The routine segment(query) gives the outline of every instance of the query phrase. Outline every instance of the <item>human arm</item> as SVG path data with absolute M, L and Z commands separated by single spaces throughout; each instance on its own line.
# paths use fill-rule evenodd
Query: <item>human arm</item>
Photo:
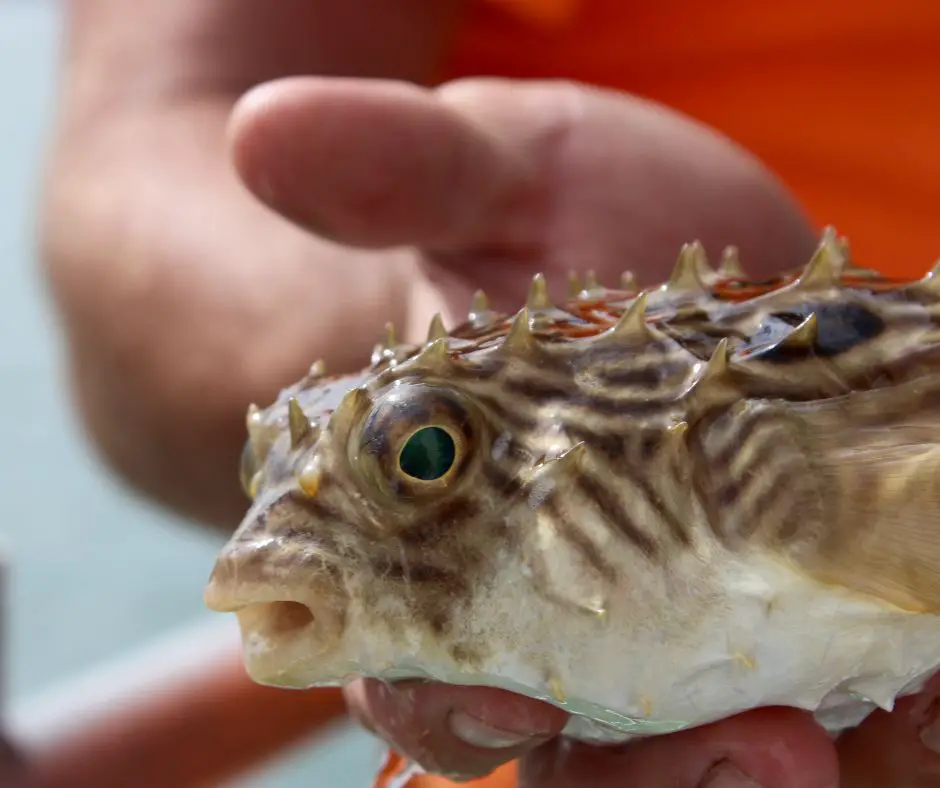
M 226 155 L 226 128 L 233 103 L 255 83 L 298 74 L 371 76 L 420 82 L 430 80 L 453 27 L 458 2 L 287 0 L 273 4 L 260 0 L 128 4 L 119 0 L 74 0 L 68 5 L 58 119 L 42 208 L 41 241 L 45 265 L 65 331 L 74 394 L 86 430 L 103 456 L 121 477 L 145 494 L 190 517 L 230 531 L 244 507 L 235 469 L 244 434 L 244 410 L 250 400 L 264 401 L 321 354 L 340 367 L 365 354 L 387 318 L 402 323 L 407 305 L 405 291 L 413 256 L 409 251 L 355 252 L 298 229 L 260 204 L 240 185 Z M 357 315 L 343 327 L 340 343 L 334 323 L 342 315 Z

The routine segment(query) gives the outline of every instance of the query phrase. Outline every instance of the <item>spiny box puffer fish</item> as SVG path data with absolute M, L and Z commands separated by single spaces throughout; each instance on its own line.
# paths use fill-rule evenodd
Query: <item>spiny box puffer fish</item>
M 218 559 L 205 596 L 211 609 L 237 613 L 248 672 L 259 683 L 300 688 L 344 683 L 354 677 L 425 678 L 451 683 L 500 687 L 559 705 L 572 714 L 565 734 L 587 741 L 616 741 L 698 725 L 766 704 L 809 709 L 834 732 L 921 686 L 940 661 L 940 266 L 918 282 L 897 282 L 851 264 L 845 242 L 828 229 L 806 268 L 759 284 L 746 279 L 732 249 L 714 271 L 697 242 L 684 247 L 669 282 L 638 293 L 631 275 L 609 290 L 589 278 L 563 306 L 549 302 L 544 278 L 536 276 L 525 306 L 513 316 L 495 314 L 478 293 L 467 322 L 448 333 L 436 317 L 422 346 L 402 345 L 389 336 L 360 374 L 328 378 L 319 364 L 266 409 L 250 408 L 242 478 L 253 505 Z

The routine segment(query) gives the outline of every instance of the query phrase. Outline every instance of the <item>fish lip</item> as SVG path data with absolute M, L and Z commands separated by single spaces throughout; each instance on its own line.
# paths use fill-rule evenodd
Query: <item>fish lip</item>
M 283 574 L 273 570 L 277 556 L 276 547 L 261 539 L 239 544 L 234 538 L 219 553 L 203 592 L 204 605 L 212 612 L 235 613 L 253 604 L 280 602 L 293 602 L 313 608 L 328 605 L 333 607 L 346 600 L 347 595 L 341 585 L 325 571 L 308 571 L 303 568 Z M 339 566 L 335 556 L 323 553 L 319 555 L 324 565 Z
M 206 607 L 213 612 L 226 613 L 235 613 L 251 604 L 253 599 L 264 596 L 264 591 L 254 584 L 240 583 L 233 577 L 219 578 L 223 565 L 221 561 L 217 561 L 203 592 L 203 600 Z M 249 585 L 256 586 L 253 588 L 245 588 Z
M 328 603 L 318 605 L 303 601 L 286 600 L 282 597 L 271 601 L 256 601 L 242 606 L 235 613 L 241 635 L 243 662 L 248 675 L 259 684 L 285 687 L 302 688 L 313 686 L 315 681 L 320 679 L 324 669 L 343 649 L 346 617 L 344 611 L 336 609 Z
M 245 662 L 250 674 L 258 674 L 262 679 L 273 670 L 278 672 L 293 661 L 289 656 L 301 642 L 305 644 L 304 651 L 309 654 L 326 655 L 339 646 L 343 638 L 345 611 L 337 604 L 338 600 L 318 599 L 314 596 L 285 593 L 278 590 L 245 589 L 236 593 L 230 588 L 215 588 L 210 585 L 205 594 L 207 607 L 213 611 L 234 614 L 241 636 Z M 255 653 L 259 643 L 264 643 L 260 653 Z
M 204 601 L 208 609 L 215 612 L 235 614 L 241 635 L 243 657 L 247 671 L 259 683 L 266 684 L 275 676 L 293 674 L 306 660 L 324 658 L 342 647 L 349 614 L 349 597 L 336 588 L 327 589 L 314 587 L 293 588 L 283 583 L 241 580 L 231 576 L 212 576 L 204 591 Z
M 331 552 L 311 546 L 311 551 L 285 557 L 280 553 L 284 534 L 275 537 L 257 529 L 257 521 L 249 517 L 247 531 L 235 534 L 219 553 L 203 591 L 203 602 L 211 612 L 235 614 L 241 635 L 243 660 L 250 676 L 259 683 L 265 684 L 273 677 L 306 673 L 307 662 L 334 654 L 344 643 L 352 599 L 342 580 L 339 561 Z
M 253 583 L 221 582 L 211 578 L 204 591 L 204 603 L 210 611 L 224 613 L 238 613 L 252 606 L 279 603 L 299 604 L 309 608 L 315 613 L 315 608 L 323 607 L 305 595 L 291 593 L 279 587 L 266 587 L 260 584 Z
M 252 603 L 240 598 L 238 594 L 217 583 L 211 582 L 204 589 L 203 600 L 205 605 L 211 612 L 226 613 L 237 613 Z

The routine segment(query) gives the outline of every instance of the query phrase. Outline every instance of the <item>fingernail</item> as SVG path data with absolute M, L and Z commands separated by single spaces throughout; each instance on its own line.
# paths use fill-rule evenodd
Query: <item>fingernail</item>
M 759 783 L 741 771 L 735 766 L 728 762 L 721 762 L 707 772 L 698 788 L 761 788 Z
M 531 734 L 525 734 L 497 729 L 463 712 L 457 711 L 449 715 L 449 723 L 452 733 L 458 738 L 474 747 L 489 749 L 500 749 L 514 747 L 536 738 Z

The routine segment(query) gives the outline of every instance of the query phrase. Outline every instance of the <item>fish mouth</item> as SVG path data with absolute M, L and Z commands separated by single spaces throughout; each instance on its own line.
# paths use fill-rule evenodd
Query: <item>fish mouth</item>
M 207 586 L 204 596 L 206 606 L 215 612 L 234 613 L 240 628 L 244 663 L 249 676 L 257 683 L 301 688 L 315 685 L 328 658 L 340 648 L 345 628 L 345 606 L 339 595 L 294 595 L 281 588 L 253 588 L 230 583 L 222 583 L 212 579 Z

